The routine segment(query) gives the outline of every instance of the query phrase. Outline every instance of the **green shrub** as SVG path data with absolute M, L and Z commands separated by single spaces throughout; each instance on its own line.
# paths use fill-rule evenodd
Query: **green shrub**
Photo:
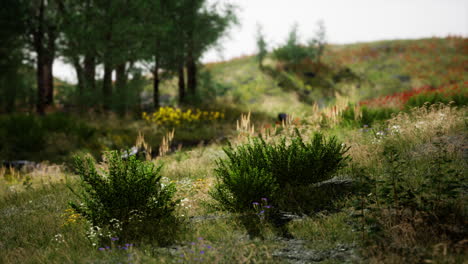
M 70 204 L 74 210 L 88 220 L 93 227 L 110 230 L 111 234 L 127 241 L 135 240 L 144 238 L 153 239 L 161 243 L 167 243 L 171 236 L 161 236 L 161 232 L 167 231 L 170 227 L 161 227 L 163 223 L 174 221 L 172 214 L 178 201 L 173 201 L 173 196 L 176 190 L 174 184 L 165 185 L 161 183 L 161 166 L 155 167 L 153 163 L 139 161 L 135 157 L 131 157 L 127 160 L 123 160 L 120 152 L 113 151 L 106 154 L 108 169 L 100 173 L 96 168 L 91 157 L 85 158 L 76 157 L 75 162 L 76 170 L 81 179 L 82 191 L 78 193 L 72 190 L 80 199 L 80 203 L 72 202 Z
M 342 124 L 347 125 L 356 125 L 357 127 L 361 127 L 365 125 L 370 126 L 376 122 L 386 120 L 391 118 L 393 114 L 398 113 L 398 110 L 391 108 L 369 108 L 363 105 L 360 110 L 361 114 L 359 118 L 356 118 L 356 114 L 353 105 L 350 105 L 347 109 L 342 112 L 341 115 L 343 119 Z
M 234 148 L 231 144 L 224 149 L 228 159 L 221 159 L 217 161 L 217 167 L 215 171 L 218 182 L 210 193 L 223 209 L 234 211 L 252 210 L 252 202 L 258 201 L 262 198 L 270 198 L 274 205 L 289 204 L 280 200 L 296 199 L 290 195 L 284 196 L 284 191 L 297 187 L 312 186 L 317 183 L 330 179 L 337 170 L 344 166 L 348 158 L 345 154 L 348 149 L 334 138 L 326 140 L 322 134 L 316 133 L 309 143 L 304 142 L 298 131 L 297 136 L 293 138 L 288 143 L 286 138 L 282 138 L 278 143 L 267 143 L 263 138 L 254 138 L 247 144 Z M 293 210 L 295 208 L 283 208 Z
M 63 161 L 66 154 L 72 150 L 91 144 L 93 141 L 91 140 L 96 133 L 96 129 L 72 116 L 61 113 L 54 113 L 41 117 L 24 114 L 14 114 L 0 117 L 0 159 L 13 160 L 23 159 L 30 160 L 37 160 L 52 159 L 55 161 Z M 54 146 L 57 139 L 63 139 L 68 147 L 58 144 L 60 148 L 50 148 L 50 142 L 54 141 Z
M 5 116 L 0 119 L 0 159 L 14 160 L 15 159 L 28 159 L 31 152 L 40 152 L 44 146 L 46 138 L 46 134 L 39 119 L 32 115 L 16 114 L 15 115 Z
M 447 104 L 451 103 L 455 106 L 464 106 L 468 104 L 468 95 L 465 90 L 465 92 L 455 93 L 450 95 L 446 95 L 442 93 L 438 92 L 427 93 L 423 93 L 410 97 L 404 106 L 408 109 L 416 107 L 421 107 L 425 105 L 432 105 L 440 103 Z

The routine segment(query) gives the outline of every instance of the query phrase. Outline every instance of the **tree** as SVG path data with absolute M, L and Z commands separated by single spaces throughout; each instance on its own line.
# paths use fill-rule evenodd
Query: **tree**
M 292 65 L 293 67 L 297 67 L 303 60 L 307 58 L 315 61 L 320 63 L 320 59 L 323 54 L 325 47 L 325 28 L 323 22 L 319 21 L 318 23 L 319 27 L 318 31 L 316 33 L 314 38 L 310 40 L 307 46 L 301 45 L 298 39 L 299 37 L 297 32 L 298 28 L 297 24 L 293 25 L 286 42 L 284 45 L 279 47 L 273 51 L 273 54 L 276 59 Z
M 188 0 L 187 3 L 186 14 L 183 16 L 186 22 L 184 27 L 187 44 L 186 48 L 187 52 L 186 56 L 187 78 L 187 86 L 189 94 L 193 97 L 196 93 L 197 81 L 197 62 L 208 49 L 217 44 L 220 39 L 226 32 L 229 27 L 237 22 L 237 18 L 235 14 L 235 6 L 229 5 L 220 6 L 216 4 L 210 6 L 206 6 L 206 0 Z
M 56 54 L 56 41 L 59 31 L 60 20 L 57 14 L 58 12 L 55 2 L 43 0 L 35 0 L 33 1 L 27 1 L 28 5 L 26 7 L 28 14 L 26 22 L 27 24 L 27 33 L 31 50 L 35 53 L 37 84 L 37 112 L 40 114 L 44 114 L 46 106 L 53 104 L 54 85 L 53 82 L 53 65 Z
M 22 62 L 23 55 L 22 50 L 25 44 L 22 37 L 25 34 L 26 30 L 25 24 L 26 14 L 22 1 L 16 0 L 6 0 L 2 3 L 2 7 L 0 10 L 0 39 L 2 40 L 0 46 L 0 111 L 12 112 L 15 108 L 15 105 L 18 94 L 22 85 L 22 79 L 20 75 L 20 71 L 23 65 Z
M 60 54 L 69 62 L 74 66 L 76 72 L 78 83 L 78 93 L 80 100 L 80 104 L 85 102 L 92 103 L 90 96 L 84 96 L 96 93 L 96 82 L 95 82 L 97 58 L 97 52 L 95 40 L 97 39 L 96 22 L 96 18 L 98 14 L 97 9 L 93 0 L 80 1 L 66 0 L 56 0 L 58 4 L 61 17 L 63 21 L 61 38 L 60 39 Z
M 323 21 L 319 20 L 317 23 L 318 28 L 313 39 L 309 41 L 309 47 L 311 47 L 314 52 L 314 57 L 318 64 L 320 64 L 321 58 L 325 50 L 326 42 L 326 29 Z
M 258 52 L 256 57 L 259 64 L 259 68 L 262 69 L 263 67 L 263 61 L 268 53 L 267 46 L 261 25 L 258 24 L 257 27 L 256 39 Z
M 197 63 L 202 54 L 210 47 L 215 44 L 224 33 L 230 24 L 235 21 L 232 6 L 227 6 L 221 12 L 215 6 L 207 7 L 206 0 L 178 0 L 176 1 L 162 0 L 150 1 L 146 8 L 147 12 L 145 21 L 151 21 L 146 25 L 152 28 L 147 35 L 150 38 L 143 38 L 146 44 L 142 46 L 150 48 L 145 60 L 149 65 L 150 70 L 153 75 L 154 104 L 155 108 L 159 107 L 158 96 L 159 98 L 159 83 L 161 79 L 161 72 L 165 72 L 167 77 L 172 73 L 178 77 L 178 86 L 179 102 L 183 104 L 186 100 L 185 73 L 185 67 L 187 70 L 187 85 L 189 94 L 194 95 L 196 90 L 197 80 Z

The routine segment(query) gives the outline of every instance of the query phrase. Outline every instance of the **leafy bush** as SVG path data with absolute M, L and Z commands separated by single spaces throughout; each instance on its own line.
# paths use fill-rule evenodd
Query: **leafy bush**
M 294 25 L 290 32 L 286 43 L 282 46 L 278 48 L 273 51 L 273 55 L 277 60 L 281 61 L 295 65 L 299 64 L 303 59 L 313 56 L 312 50 L 308 47 L 299 44 L 297 29 L 297 25 Z
M 424 93 L 418 94 L 409 98 L 405 105 L 406 108 L 421 107 L 425 105 L 432 105 L 441 103 L 446 104 L 452 103 L 452 105 L 457 106 L 464 106 L 468 104 L 468 94 L 466 92 L 462 92 L 450 94 L 445 94 L 441 92 Z
M 73 117 L 62 113 L 55 113 L 41 117 L 23 114 L 16 114 L 0 117 L 0 159 L 12 160 L 23 159 L 33 160 L 54 159 L 63 161 L 63 156 L 74 149 L 90 144 L 91 138 L 95 135 L 96 129 Z M 47 144 L 54 140 L 54 146 L 58 137 L 66 142 L 58 148 L 53 148 L 49 149 Z
M 340 114 L 343 120 L 343 124 L 348 125 L 356 125 L 359 127 L 366 126 L 364 125 L 370 126 L 376 122 L 386 120 L 391 118 L 393 114 L 397 114 L 398 110 L 391 108 L 371 108 L 364 106 L 360 107 L 359 109 L 354 107 L 355 106 L 351 105 Z
M 360 218 L 359 224 L 363 237 L 370 236 L 374 245 L 379 243 L 382 247 L 389 248 L 393 254 L 397 249 L 388 245 L 399 245 L 400 247 L 413 248 L 417 245 L 434 245 L 446 241 L 459 241 L 465 238 L 468 230 L 464 228 L 466 220 L 466 164 L 461 151 L 449 143 L 454 139 L 453 135 L 449 137 L 438 134 L 422 144 L 411 147 L 411 151 L 406 151 L 407 147 L 384 138 L 381 143 L 382 147 L 381 151 L 374 151 L 377 157 L 374 162 L 363 167 L 356 167 L 352 174 L 357 177 L 359 189 L 359 198 L 353 201 L 356 212 L 354 216 Z M 411 226 L 402 232 L 399 228 Z
M 308 144 L 304 142 L 298 131 L 296 131 L 297 135 L 289 142 L 283 137 L 279 143 L 267 143 L 263 138 L 254 138 L 247 144 L 235 148 L 230 145 L 224 149 L 228 159 L 221 159 L 217 161 L 217 167 L 215 171 L 218 182 L 210 194 L 219 204 L 224 209 L 234 211 L 252 210 L 252 203 L 266 197 L 270 198 L 274 205 L 287 204 L 279 201 L 295 198 L 290 196 L 284 196 L 284 190 L 297 187 L 308 186 L 330 179 L 337 170 L 344 166 L 348 157 L 344 155 L 348 149 L 334 138 L 326 140 L 322 134 L 316 133 Z
M 323 22 L 319 22 L 318 25 L 319 28 L 315 34 L 315 38 L 309 41 L 308 45 L 302 45 L 299 43 L 298 28 L 297 24 L 293 26 L 290 32 L 286 43 L 273 51 L 273 56 L 278 60 L 296 66 L 300 63 L 305 59 L 309 59 L 319 61 L 324 52 L 325 48 L 325 28 Z
M 156 125 L 173 127 L 174 126 L 186 125 L 200 122 L 205 121 L 215 121 L 224 118 L 224 113 L 216 111 L 203 111 L 198 108 L 194 110 L 190 109 L 184 111 L 180 109 L 171 107 L 161 107 L 155 113 L 149 114 L 143 111 L 142 117 L 148 122 L 156 124 Z
M 93 226 L 110 230 L 111 234 L 128 241 L 148 237 L 161 243 L 169 241 L 171 236 L 161 236 L 161 232 L 169 228 L 160 226 L 173 218 L 172 214 L 178 201 L 171 200 L 176 190 L 174 184 L 165 185 L 161 183 L 161 166 L 155 167 L 153 163 L 139 161 L 135 157 L 131 157 L 127 160 L 123 160 L 119 152 L 114 151 L 106 154 L 108 169 L 100 173 L 96 168 L 91 157 L 85 158 L 76 157 L 75 162 L 76 170 L 81 179 L 82 192 L 78 193 L 73 191 L 81 199 L 80 203 L 70 202 L 71 207 L 90 222 Z
M 30 152 L 37 152 L 41 151 L 45 144 L 46 134 L 42 127 L 41 120 L 31 115 L 16 114 L 18 115 L 3 116 L 5 117 L 0 118 L 0 159 L 28 159 Z

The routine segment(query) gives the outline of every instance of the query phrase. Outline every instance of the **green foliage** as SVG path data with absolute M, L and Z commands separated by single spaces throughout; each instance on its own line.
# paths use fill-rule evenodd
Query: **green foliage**
M 264 67 L 263 66 L 263 61 L 265 58 L 268 52 L 267 47 L 267 45 L 264 34 L 263 35 L 262 29 L 260 25 L 258 25 L 257 28 L 257 32 L 256 39 L 258 52 L 256 57 L 260 68 Z
M 320 62 L 320 58 L 321 58 L 325 50 L 325 28 L 323 22 L 318 23 L 319 28 L 316 33 L 314 38 L 309 41 L 308 45 L 301 45 L 299 41 L 298 30 L 297 23 L 293 26 L 290 32 L 286 43 L 273 51 L 273 55 L 277 60 L 296 66 L 300 63 L 305 59 L 309 59 Z
M 92 159 L 76 157 L 75 162 L 75 168 L 81 179 L 82 192 L 78 193 L 74 191 L 80 199 L 80 203 L 72 202 L 70 204 L 74 210 L 88 220 L 94 227 L 110 229 L 111 234 L 128 241 L 147 237 L 163 243 L 170 241 L 172 237 L 158 237 L 163 230 L 161 224 L 166 222 L 171 218 L 177 202 L 172 200 L 176 190 L 174 184 L 164 185 L 161 181 L 160 168 L 151 163 L 138 161 L 135 157 L 131 157 L 127 160 L 123 160 L 119 152 L 114 151 L 105 154 L 108 168 L 104 173 L 97 170 Z
M 0 120 L 0 152 L 2 159 L 27 159 L 30 152 L 40 152 L 44 146 L 46 138 L 46 132 L 42 127 L 42 121 L 35 116 L 18 114 L 17 115 L 3 116 Z
M 467 90 L 455 93 L 449 95 L 441 92 L 423 93 L 410 97 L 404 106 L 408 109 L 416 107 L 419 107 L 437 104 L 439 103 L 448 104 L 450 103 L 455 106 L 464 106 L 468 104 L 468 95 Z
M 299 38 L 297 30 L 298 30 L 298 26 L 294 25 L 291 30 L 288 37 L 286 43 L 273 51 L 273 55 L 277 60 L 285 62 L 293 65 L 297 65 L 304 59 L 313 56 L 310 49 L 307 47 L 300 45 L 298 38 Z
M 0 38 L 2 41 L 0 48 L 0 112 L 13 112 L 17 105 L 18 101 L 28 101 L 30 95 L 28 87 L 30 79 L 22 72 L 25 68 L 22 60 L 24 59 L 23 48 L 26 44 L 22 36 L 26 31 L 25 23 L 26 13 L 26 9 L 22 1 L 12 0 L 5 0 L 2 4 L 2 8 L 0 11 Z
M 359 109 L 360 113 L 357 113 L 355 108 L 353 105 L 349 105 L 341 114 L 342 118 L 342 125 L 353 125 L 358 127 L 369 126 L 373 125 L 377 122 L 387 120 L 393 116 L 391 115 L 398 113 L 398 110 L 391 108 L 370 108 L 366 106 L 363 106 Z
M 397 146 L 389 142 L 384 142 L 384 150 L 381 154 L 383 159 L 382 167 L 373 166 L 356 169 L 351 173 L 358 179 L 358 194 L 359 198 L 354 201 L 354 207 L 359 213 L 355 215 L 362 220 L 360 227 L 363 233 L 363 237 L 367 235 L 376 235 L 385 230 L 384 225 L 397 225 L 407 221 L 413 224 L 417 221 L 421 221 L 425 224 L 421 227 L 455 238 L 467 233 L 465 229 L 453 230 L 453 226 L 461 226 L 466 216 L 466 211 L 462 208 L 466 201 L 465 193 L 467 180 L 464 174 L 463 162 L 456 158 L 453 152 L 449 152 L 446 146 L 434 140 L 435 153 L 423 159 L 419 158 L 410 158 Z M 408 211 L 416 218 L 406 218 L 401 215 Z M 390 211 L 395 218 L 387 219 Z
M 60 134 L 75 147 L 90 144 L 91 139 L 95 136 L 96 129 L 73 117 L 62 113 L 55 113 L 42 117 L 38 117 L 33 115 L 17 114 L 0 117 L 0 158 L 8 160 L 28 159 L 29 160 L 42 160 L 53 157 L 62 159 L 65 157 L 56 157 L 59 155 L 68 154 L 70 150 L 67 146 L 61 145 L 56 149 L 57 153 L 46 153 L 45 147 L 47 143 L 57 139 L 52 137 L 56 137 Z M 53 145 L 58 144 L 55 141 Z
M 287 202 L 281 203 L 280 200 L 294 199 L 294 196 L 284 196 L 288 185 L 293 189 L 297 187 L 309 186 L 332 178 L 334 173 L 345 165 L 348 158 L 345 154 L 348 149 L 334 138 L 326 139 L 322 134 L 316 133 L 309 143 L 304 142 L 298 131 L 297 135 L 288 142 L 286 138 L 282 138 L 279 143 L 267 143 L 263 138 L 254 138 L 247 144 L 234 148 L 231 144 L 224 149 L 228 159 L 221 159 L 217 161 L 216 175 L 218 182 L 211 192 L 211 196 L 217 201 L 224 210 L 239 211 L 252 209 L 252 202 L 268 197 L 275 205 L 282 204 L 287 204 Z M 321 197 L 326 200 L 329 197 Z

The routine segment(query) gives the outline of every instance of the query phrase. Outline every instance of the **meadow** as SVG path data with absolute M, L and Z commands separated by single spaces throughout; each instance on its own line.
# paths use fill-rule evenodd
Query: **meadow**
M 0 167 L 0 263 L 465 263 L 468 258 L 467 191 L 468 140 L 467 136 L 468 68 L 468 38 L 452 37 L 328 46 L 320 63 L 306 60 L 292 68 L 268 55 L 261 70 L 252 55 L 229 61 L 204 65 L 200 80 L 201 99 L 190 106 L 174 107 L 176 84 L 171 78 L 161 85 L 162 107 L 157 111 L 142 111 L 124 116 L 108 112 L 66 113 L 58 111 L 42 117 L 21 113 L 0 116 L 0 160 L 26 160 L 35 162 L 21 168 Z M 287 113 L 288 119 L 278 122 L 278 113 Z M 128 154 L 133 146 L 140 152 L 131 158 Z M 152 88 L 148 80 L 143 95 Z

